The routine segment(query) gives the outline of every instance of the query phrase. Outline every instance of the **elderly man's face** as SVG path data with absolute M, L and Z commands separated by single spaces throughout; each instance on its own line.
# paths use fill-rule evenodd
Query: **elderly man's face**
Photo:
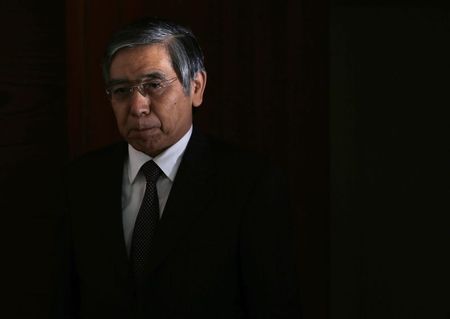
M 136 149 L 154 157 L 178 141 L 189 129 L 192 123 L 192 107 L 199 107 L 202 101 L 203 93 L 206 82 L 206 76 L 205 72 L 199 72 L 196 77 L 191 83 L 190 94 L 186 96 L 182 85 L 172 67 L 170 58 L 164 46 L 157 44 L 152 45 L 144 45 L 120 50 L 113 59 L 110 69 L 110 79 L 111 103 L 116 118 L 119 131 L 126 141 Z

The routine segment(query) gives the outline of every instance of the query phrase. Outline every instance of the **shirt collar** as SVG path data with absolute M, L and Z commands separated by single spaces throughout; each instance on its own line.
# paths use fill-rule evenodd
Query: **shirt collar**
M 192 125 L 187 133 L 178 141 L 160 154 L 153 158 L 144 153 L 137 150 L 128 143 L 128 175 L 130 184 L 133 183 L 142 165 L 152 159 L 160 168 L 166 176 L 172 182 L 174 181 L 178 168 L 181 162 L 182 157 L 192 133 Z

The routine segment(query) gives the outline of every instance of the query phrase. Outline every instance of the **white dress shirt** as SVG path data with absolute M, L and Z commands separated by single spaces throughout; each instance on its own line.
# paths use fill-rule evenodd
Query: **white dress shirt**
M 146 184 L 145 176 L 140 170 L 143 164 L 152 159 L 160 168 L 164 174 L 161 175 L 156 184 L 158 195 L 160 211 L 160 217 L 162 216 L 168 197 L 183 155 L 189 140 L 192 133 L 192 125 L 188 132 L 176 143 L 164 151 L 160 154 L 153 158 L 135 149 L 130 145 L 128 145 L 128 157 L 124 164 L 122 184 L 122 217 L 125 241 L 128 252 L 130 252 L 131 242 L 134 226 L 141 203 L 144 195 Z

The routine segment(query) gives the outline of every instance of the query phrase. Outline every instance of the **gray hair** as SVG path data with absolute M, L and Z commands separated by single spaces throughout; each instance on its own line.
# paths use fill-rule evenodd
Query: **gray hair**
M 152 18 L 145 18 L 129 25 L 114 33 L 107 46 L 102 66 L 103 76 L 106 83 L 110 78 L 110 69 L 113 58 L 118 51 L 125 48 L 129 48 L 141 45 L 161 44 L 165 46 L 170 57 L 173 68 L 183 86 L 186 95 L 190 95 L 191 80 L 193 80 L 198 72 L 205 71 L 203 54 L 195 36 L 189 29 L 169 21 Z

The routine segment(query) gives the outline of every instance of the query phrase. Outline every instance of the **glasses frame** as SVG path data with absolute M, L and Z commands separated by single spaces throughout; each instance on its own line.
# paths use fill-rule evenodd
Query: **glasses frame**
M 151 88 L 145 88 L 144 85 L 152 82 L 159 81 L 159 88 L 155 88 L 161 90 L 166 88 L 173 84 L 179 77 L 175 76 L 168 79 L 146 78 L 134 81 L 127 82 L 123 82 L 123 88 L 128 90 L 125 97 L 117 99 L 117 102 L 122 102 L 126 101 L 131 97 L 132 97 L 136 89 L 143 97 L 148 97 L 153 98 L 157 97 L 150 92 Z M 115 86 L 122 84 L 118 83 L 114 84 L 108 86 L 105 90 L 106 94 L 111 101 L 115 100 L 112 90 Z M 158 96 L 162 95 L 165 92 L 163 91 L 158 94 Z

